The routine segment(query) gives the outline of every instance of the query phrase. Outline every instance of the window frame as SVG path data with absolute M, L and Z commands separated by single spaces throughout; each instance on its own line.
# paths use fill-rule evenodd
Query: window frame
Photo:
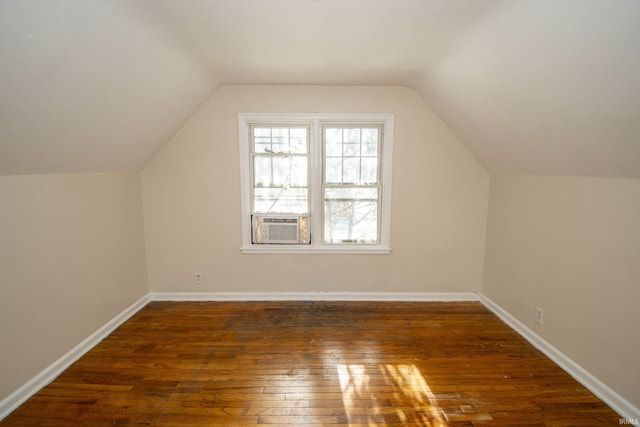
M 286 114 L 238 113 L 238 134 L 240 163 L 241 229 L 242 233 L 241 252 L 247 254 L 273 253 L 282 254 L 387 254 L 391 252 L 390 242 L 394 121 L 394 114 Z M 309 200 L 311 231 L 311 243 L 302 245 L 292 244 L 253 244 L 251 238 L 252 190 L 252 155 L 250 131 L 254 125 L 262 125 L 271 127 L 286 126 L 309 126 L 308 144 L 309 166 Z M 379 168 L 378 173 L 380 177 L 379 188 L 379 243 L 324 243 L 324 134 L 324 126 L 364 127 L 371 126 L 380 126 L 381 132 Z

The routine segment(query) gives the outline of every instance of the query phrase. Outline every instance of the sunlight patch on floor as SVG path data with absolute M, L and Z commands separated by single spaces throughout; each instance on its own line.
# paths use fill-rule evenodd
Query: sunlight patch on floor
M 446 416 L 443 410 L 439 407 L 436 399 L 418 368 L 412 364 L 386 364 L 374 365 L 348 364 L 338 364 L 337 369 L 345 408 L 350 424 L 366 424 L 370 426 L 382 425 L 390 420 L 413 425 L 438 427 L 447 425 Z

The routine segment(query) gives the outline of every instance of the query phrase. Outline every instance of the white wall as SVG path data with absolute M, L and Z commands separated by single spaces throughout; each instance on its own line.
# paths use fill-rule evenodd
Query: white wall
M 140 174 L 83 174 L 74 175 L 0 176 L 0 400 L 8 396 L 148 292 L 145 265 Z
M 551 344 L 637 407 L 640 407 L 640 321 L 638 315 L 640 302 L 640 180 L 541 176 L 492 176 L 483 293 Z M 534 323 L 535 306 L 544 309 L 544 325 Z
M 225 86 L 217 90 L 183 128 L 144 170 L 142 175 L 149 283 L 152 292 L 224 291 L 274 291 L 471 292 L 480 290 L 483 264 L 489 175 L 412 90 L 400 87 Z M 240 253 L 241 239 L 237 114 L 242 113 L 395 113 L 391 255 L 244 255 Z M 203 285 L 194 285 L 193 272 L 203 272 Z

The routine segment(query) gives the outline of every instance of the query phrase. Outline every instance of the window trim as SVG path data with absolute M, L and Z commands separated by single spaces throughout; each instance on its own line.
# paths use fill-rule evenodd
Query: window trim
M 240 163 L 241 229 L 242 233 L 241 252 L 245 254 L 271 253 L 276 254 L 387 254 L 391 253 L 390 240 L 392 186 L 393 137 L 394 133 L 394 114 L 300 114 L 238 113 L 238 134 Z M 310 163 L 309 200 L 311 220 L 311 245 L 278 245 L 253 244 L 251 240 L 251 211 L 250 126 L 257 124 L 272 126 L 280 124 L 309 126 L 309 149 Z M 376 244 L 325 244 L 322 240 L 323 227 L 322 214 L 323 204 L 322 200 L 323 178 L 323 125 L 336 125 L 353 126 L 380 125 L 382 129 L 382 148 L 380 166 L 381 181 L 380 204 L 380 242 Z

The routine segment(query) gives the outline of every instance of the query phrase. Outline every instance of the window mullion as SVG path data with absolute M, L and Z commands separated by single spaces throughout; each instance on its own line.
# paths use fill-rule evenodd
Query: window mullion
M 310 136 L 311 164 L 310 200 L 311 206 L 311 246 L 318 247 L 322 245 L 323 238 L 322 233 L 322 226 L 324 219 L 324 212 L 323 197 L 324 189 L 323 185 L 324 163 L 323 159 L 324 153 L 323 147 L 322 130 L 319 120 L 313 120 L 311 124 Z

